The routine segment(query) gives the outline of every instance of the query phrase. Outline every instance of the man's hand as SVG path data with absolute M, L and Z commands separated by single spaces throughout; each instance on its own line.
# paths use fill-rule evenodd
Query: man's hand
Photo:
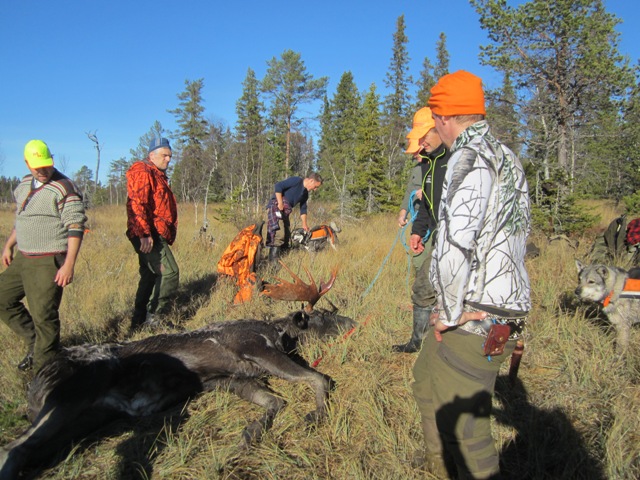
M 422 200 L 422 197 L 423 193 L 422 189 L 417 189 L 416 191 L 415 189 L 416 198 L 419 198 L 417 199 Z
M 424 247 L 421 236 L 416 234 L 412 234 L 410 238 L 410 246 L 411 250 L 416 254 L 419 254 L 423 252 L 425 248 Z
M 145 254 L 147 254 L 151 252 L 153 248 L 153 238 L 151 237 L 142 237 L 140 240 L 140 251 Z
M 13 257 L 13 248 L 7 247 L 6 246 L 3 250 L 2 255 L 2 264 L 6 267 L 7 267 L 12 263 Z
M 12 263 L 14 246 L 17 244 L 17 238 L 15 228 L 13 228 L 4 246 L 2 254 L 2 263 L 6 268 Z
M 407 212 L 405 209 L 401 209 L 398 216 L 398 226 L 401 227 L 405 226 L 408 222 L 407 217 Z
M 452 327 L 446 325 L 439 320 L 439 313 L 435 308 L 430 317 L 430 322 L 434 327 L 434 334 L 437 342 L 442 342 L 442 333 Z M 481 320 L 487 317 L 487 312 L 464 312 L 460 318 L 456 326 L 460 326 L 469 321 Z
M 64 287 L 72 283 L 74 274 L 74 267 L 69 265 L 65 262 L 60 268 L 57 272 L 54 281 L 59 287 Z

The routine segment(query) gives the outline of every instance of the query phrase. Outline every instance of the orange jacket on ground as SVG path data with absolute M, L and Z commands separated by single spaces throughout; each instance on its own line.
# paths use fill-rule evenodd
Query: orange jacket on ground
M 254 271 L 256 258 L 262 238 L 256 231 L 256 224 L 247 227 L 240 231 L 224 252 L 218 263 L 217 268 L 218 272 L 235 278 L 236 282 L 240 289 L 234 299 L 234 304 L 244 303 L 252 298 L 258 280 Z
M 168 244 L 172 245 L 176 237 L 178 221 L 176 199 L 170 188 L 166 174 L 147 159 L 143 161 L 135 162 L 126 173 L 128 198 L 127 203 L 127 237 L 132 238 L 136 237 L 140 238 L 152 236 L 152 232 L 164 237 Z

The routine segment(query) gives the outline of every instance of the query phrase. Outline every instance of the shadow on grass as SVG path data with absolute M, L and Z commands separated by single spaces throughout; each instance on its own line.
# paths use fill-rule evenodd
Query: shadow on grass
M 118 458 L 118 463 L 114 471 L 118 473 L 114 477 L 121 480 L 130 479 L 153 478 L 153 462 L 163 451 L 171 434 L 179 430 L 180 426 L 188 420 L 189 416 L 186 412 L 185 403 L 171 408 L 167 411 L 136 419 L 125 419 L 113 420 L 105 426 L 83 438 L 76 439 L 77 443 L 64 445 L 52 458 L 33 461 L 23 472 L 20 478 L 24 480 L 34 480 L 42 477 L 46 470 L 53 469 L 67 458 L 72 451 L 74 456 L 95 449 L 96 443 L 115 439 L 130 432 L 129 437 L 117 444 L 116 451 Z M 99 420 L 109 422 L 109 419 L 102 418 Z
M 167 320 L 172 328 L 182 329 L 185 322 L 194 316 L 200 308 L 206 304 L 218 281 L 218 273 L 212 273 L 181 285 L 174 299 L 172 309 L 167 315 Z M 95 322 L 90 330 L 63 337 L 64 346 L 74 346 L 92 342 L 96 338 L 103 339 L 100 343 L 118 342 L 130 338 L 133 332 L 129 329 L 133 310 L 119 313 L 101 322 Z M 122 331 L 126 331 L 123 338 Z
M 496 479 L 567 480 L 606 480 L 601 459 L 605 452 L 595 452 L 588 449 L 580 434 L 576 431 L 567 415 L 559 408 L 549 410 L 541 409 L 531 404 L 526 389 L 518 378 L 513 386 L 506 375 L 497 378 L 495 394 L 503 408 L 491 408 L 491 398 L 488 391 L 480 392 L 471 398 L 456 397 L 455 401 L 443 406 L 436 414 L 438 422 L 446 422 L 450 425 L 457 425 L 460 413 L 472 413 L 475 418 L 487 418 L 493 414 L 498 422 L 515 429 L 515 438 L 504 445 L 499 455 L 501 476 L 495 476 Z M 457 457 L 460 462 L 464 462 L 461 452 L 454 443 L 448 443 L 447 471 L 455 479 L 456 466 L 452 460 Z
M 613 330 L 613 327 L 607 318 L 606 314 L 603 311 L 602 305 L 596 302 L 584 301 L 580 300 L 573 292 L 565 292 L 559 296 L 559 307 L 560 313 L 571 315 L 581 312 L 586 320 L 605 332 L 609 332 Z
M 216 287 L 219 277 L 217 273 L 211 273 L 182 285 L 181 286 L 174 300 L 174 306 L 171 313 L 172 320 L 179 325 L 183 324 L 187 320 L 193 317 L 202 306 L 204 306 L 209 299 L 213 289 Z
M 516 431 L 516 437 L 504 446 L 500 454 L 501 470 L 505 478 L 534 479 L 573 479 L 598 480 L 606 478 L 601 460 L 605 453 L 590 451 L 579 433 L 575 429 L 564 411 L 558 407 L 550 410 L 538 408 L 530 403 L 526 389 L 520 380 L 516 379 L 516 383 L 513 387 L 506 376 L 499 376 L 496 383 L 496 397 L 502 405 L 502 409 L 494 409 L 493 413 L 499 423 L 513 427 Z

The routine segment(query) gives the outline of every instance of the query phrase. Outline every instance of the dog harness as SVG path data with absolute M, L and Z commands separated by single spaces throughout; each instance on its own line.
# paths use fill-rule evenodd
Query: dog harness
M 640 279 L 627 279 L 624 286 L 623 291 L 618 298 L 633 298 L 640 299 Z M 608 306 L 614 293 L 613 290 L 602 302 L 604 307 Z

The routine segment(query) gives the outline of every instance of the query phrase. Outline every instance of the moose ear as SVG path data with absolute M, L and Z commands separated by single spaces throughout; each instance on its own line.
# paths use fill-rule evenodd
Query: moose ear
M 576 258 L 575 262 L 577 269 L 577 270 L 579 274 L 584 268 L 584 264 L 578 260 Z
M 598 275 L 599 273 L 603 279 L 607 279 L 609 275 L 609 271 L 607 267 L 602 265 L 597 268 Z

